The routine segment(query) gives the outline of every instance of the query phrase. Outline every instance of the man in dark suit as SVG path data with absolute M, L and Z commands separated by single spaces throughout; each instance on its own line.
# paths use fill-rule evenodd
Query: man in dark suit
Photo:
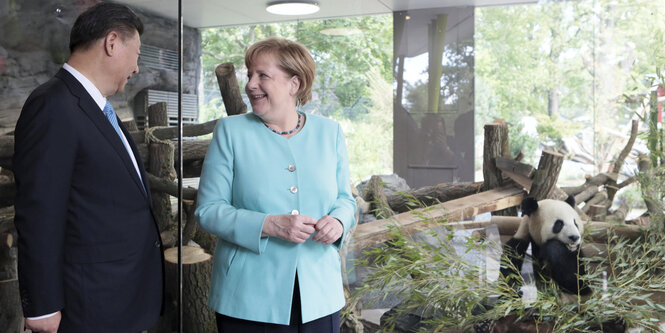
M 72 29 L 70 39 L 71 57 L 55 77 L 36 89 L 27 99 L 16 126 L 14 164 L 17 192 L 15 203 L 15 224 L 19 234 L 18 255 L 20 292 L 27 328 L 40 332 L 137 332 L 153 327 L 161 310 L 163 292 L 163 271 L 161 241 L 151 208 L 148 183 L 136 146 L 108 103 L 107 97 L 122 91 L 129 78 L 138 72 L 137 62 L 140 51 L 140 35 L 144 27 L 139 18 L 127 7 L 111 3 L 99 3 L 79 16 Z

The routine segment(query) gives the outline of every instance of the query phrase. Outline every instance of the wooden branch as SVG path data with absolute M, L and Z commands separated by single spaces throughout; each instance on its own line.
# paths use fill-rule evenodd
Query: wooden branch
M 151 186 L 151 190 L 166 193 L 174 197 L 178 197 L 178 191 L 177 184 L 174 182 L 165 180 L 154 175 L 150 173 L 146 173 Z M 197 195 L 197 189 L 191 187 L 183 188 L 183 200 L 194 200 Z
M 182 142 L 183 156 L 183 163 L 190 161 L 203 160 L 207 152 L 211 140 L 187 140 Z M 145 164 L 149 163 L 150 158 L 147 145 L 144 143 L 136 145 L 141 157 Z
M 637 119 L 633 119 L 631 125 L 631 131 L 629 139 L 612 166 L 609 170 L 609 173 L 620 173 L 622 167 L 624 163 L 626 158 L 629 154 L 637 138 L 639 121 Z
M 215 119 L 204 123 L 192 125 L 183 125 L 183 137 L 195 137 L 210 134 L 212 133 L 218 119 Z M 153 134 L 156 138 L 161 140 L 174 139 L 178 137 L 178 127 L 166 127 L 153 130 Z M 143 131 L 129 133 L 137 144 L 145 142 L 145 132 Z
M 497 168 L 501 169 L 501 171 L 509 171 L 513 173 L 527 178 L 531 178 L 535 172 L 535 168 L 528 164 L 524 163 L 511 159 L 503 157 L 495 157 L 495 163 Z
M 614 173 L 609 174 L 607 173 L 601 173 L 592 177 L 588 175 L 585 176 L 585 183 L 579 186 L 563 187 L 561 189 L 568 194 L 574 196 L 584 191 L 591 186 L 600 186 L 605 185 L 609 183 L 613 180 L 616 181 L 618 174 Z
M 215 72 L 220 90 L 227 114 L 228 115 L 242 114 L 247 112 L 247 106 L 243 101 L 240 93 L 240 89 L 235 74 L 235 69 L 232 63 L 229 62 L 218 65 Z
M 537 200 L 552 198 L 552 193 L 556 185 L 563 161 L 563 155 L 552 151 L 543 150 L 537 170 L 534 174 L 532 185 L 529 192 L 529 196 L 533 197 Z
M 632 149 L 638 133 L 638 128 L 639 122 L 637 119 L 633 119 L 631 125 L 631 131 L 629 139 L 625 146 L 616 159 L 609 171 L 616 174 L 620 173 L 620 172 L 627 157 Z M 621 187 L 617 187 L 617 178 L 612 181 L 608 182 L 607 190 L 608 192 L 608 200 L 612 202 L 617 192 Z
M 594 185 L 589 187 L 582 192 L 574 196 L 575 200 L 575 203 L 579 204 L 580 203 L 585 202 L 595 196 L 599 191 L 599 187 Z
M 466 182 L 464 183 L 444 183 L 433 186 L 429 186 L 389 195 L 386 198 L 389 205 L 392 210 L 399 213 L 409 211 L 410 209 L 419 208 L 411 205 L 414 201 L 421 203 L 425 206 L 430 206 L 439 203 L 468 196 L 480 192 L 483 182 L 476 182 L 470 183 Z
M 482 213 L 491 212 L 519 205 L 526 193 L 521 189 L 511 185 L 487 191 L 425 208 L 416 209 L 412 212 L 398 214 L 389 219 L 372 221 L 357 226 L 351 240 L 351 250 L 358 250 L 387 241 L 390 237 L 390 225 L 400 225 L 402 232 L 410 234 L 428 229 L 442 224 L 430 222 L 443 219 L 450 221 L 457 221 L 472 217 Z
M 622 202 L 616 210 L 610 214 L 607 215 L 606 220 L 609 221 L 624 223 L 626 217 L 629 210 L 629 206 L 626 202 Z

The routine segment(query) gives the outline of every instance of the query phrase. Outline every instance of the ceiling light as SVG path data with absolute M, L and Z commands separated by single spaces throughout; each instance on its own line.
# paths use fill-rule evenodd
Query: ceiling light
M 312 1 L 305 1 L 296 0 L 292 1 L 272 1 L 267 4 L 266 10 L 270 13 L 278 15 L 306 15 L 315 13 L 319 11 L 318 2 Z

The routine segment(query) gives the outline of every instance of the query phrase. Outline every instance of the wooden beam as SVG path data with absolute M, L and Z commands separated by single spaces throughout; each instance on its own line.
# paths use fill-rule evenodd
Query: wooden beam
M 355 229 L 351 243 L 351 250 L 359 250 L 374 245 L 382 243 L 390 239 L 390 226 L 399 225 L 403 232 L 411 234 L 443 224 L 430 222 L 437 220 L 457 221 L 472 217 L 482 213 L 491 212 L 519 205 L 526 194 L 522 189 L 510 185 L 449 201 L 436 205 L 396 215 L 389 219 L 378 220 L 358 225 Z

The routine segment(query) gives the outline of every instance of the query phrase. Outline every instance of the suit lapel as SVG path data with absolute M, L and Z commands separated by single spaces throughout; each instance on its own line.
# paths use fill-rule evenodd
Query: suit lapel
M 70 73 L 62 69 L 55 75 L 66 83 L 69 87 L 71 92 L 79 98 L 79 107 L 91 120 L 119 156 L 128 172 L 141 192 L 147 195 L 139 178 L 130 156 L 121 139 L 109 121 L 98 106 L 80 83 Z M 129 135 L 119 119 L 118 120 L 119 125 L 134 151 L 136 157 L 136 149 Z M 137 156 L 137 164 L 142 171 L 142 164 Z

